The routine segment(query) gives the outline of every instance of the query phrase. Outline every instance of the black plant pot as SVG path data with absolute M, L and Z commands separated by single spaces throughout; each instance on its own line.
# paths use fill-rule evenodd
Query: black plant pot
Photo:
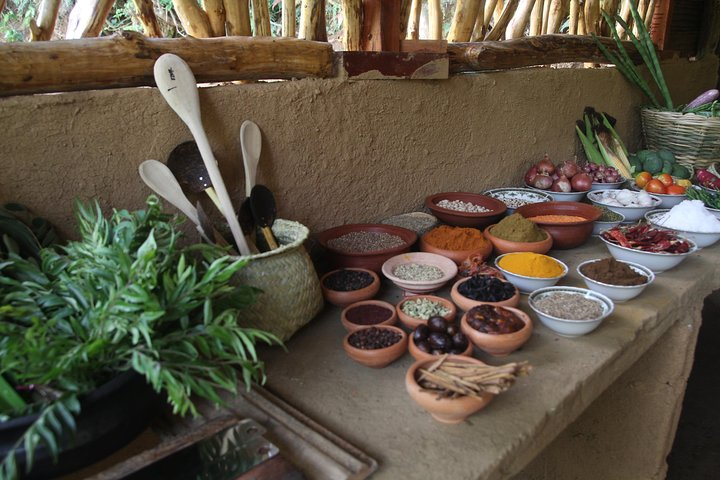
M 44 444 L 36 448 L 31 474 L 25 475 L 25 453 L 23 447 L 18 450 L 17 460 L 19 472 L 27 479 L 50 478 L 72 472 L 99 460 L 127 444 L 148 426 L 153 417 L 158 413 L 161 403 L 160 398 L 141 376 L 131 371 L 117 376 L 83 398 L 81 402 L 81 414 L 76 418 L 77 428 L 75 434 L 63 435 L 60 441 L 61 451 L 56 464 Z M 31 415 L 0 423 L 0 459 L 5 458 L 7 452 L 17 441 L 31 423 L 35 421 L 38 415 Z

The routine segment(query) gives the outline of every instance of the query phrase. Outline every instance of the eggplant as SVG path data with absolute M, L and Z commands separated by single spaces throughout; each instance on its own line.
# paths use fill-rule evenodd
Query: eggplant
M 719 99 L 720 97 L 720 91 L 717 89 L 711 89 L 704 92 L 686 105 L 682 112 L 687 112 Z

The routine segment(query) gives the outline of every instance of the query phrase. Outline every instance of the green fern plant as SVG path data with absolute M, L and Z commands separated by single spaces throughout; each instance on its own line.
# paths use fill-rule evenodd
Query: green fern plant
M 193 394 L 220 404 L 219 390 L 235 391 L 240 380 L 249 388 L 253 382 L 265 382 L 263 367 L 255 348 L 256 343 L 281 343 L 273 334 L 237 325 L 243 308 L 253 301 L 257 292 L 253 287 L 232 285 L 231 277 L 247 263 L 229 256 L 226 251 L 212 245 L 180 246 L 176 220 L 162 212 L 158 198 L 150 196 L 145 210 L 131 212 L 120 210 L 105 219 L 97 202 L 75 205 L 80 239 L 58 248 L 40 248 L 37 258 L 24 258 L 11 251 L 0 265 L 0 375 L 18 392 L 26 392 L 24 414 L 40 412 L 39 418 L 6 456 L 0 468 L 0 478 L 14 478 L 17 472 L 16 457 L 18 447 L 25 446 L 28 472 L 32 465 L 34 448 L 43 443 L 53 455 L 59 454 L 58 434 L 75 426 L 72 417 L 80 412 L 78 399 L 115 375 L 130 370 L 140 373 L 156 391 L 165 393 L 174 413 L 197 415 Z M 0 413 L 9 416 L 18 414 L 10 408 Z

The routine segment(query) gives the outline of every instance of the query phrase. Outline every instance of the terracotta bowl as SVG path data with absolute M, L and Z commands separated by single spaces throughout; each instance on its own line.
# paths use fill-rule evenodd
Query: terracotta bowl
M 411 398 L 425 410 L 431 414 L 434 419 L 440 422 L 450 424 L 457 424 L 463 422 L 466 418 L 483 409 L 493 400 L 495 394 L 485 393 L 479 398 L 467 396 L 463 396 L 455 398 L 438 398 L 435 393 L 422 389 L 415 380 L 416 372 L 421 368 L 427 368 L 438 359 L 434 357 L 430 360 L 424 360 L 415 362 L 406 373 L 405 380 L 406 389 Z M 466 356 L 448 356 L 449 360 L 485 365 L 482 361 Z
M 511 307 L 503 307 L 511 311 L 521 319 L 525 324 L 523 328 L 516 332 L 505 334 L 489 334 L 481 332 L 471 327 L 467 321 L 467 313 L 462 316 L 460 326 L 461 330 L 475 346 L 487 353 L 494 356 L 503 357 L 508 355 L 526 343 L 529 339 L 533 330 L 533 324 L 529 316 L 521 310 Z
M 408 348 L 409 352 L 413 357 L 416 361 L 429 360 L 437 360 L 440 356 L 428 353 L 422 351 L 416 346 L 411 333 L 408 340 Z M 473 343 L 468 337 L 468 347 L 459 355 L 471 357 L 473 350 Z
M 472 277 L 468 277 L 459 280 L 454 284 L 451 290 L 451 297 L 454 303 L 462 310 L 466 311 L 475 306 L 486 304 L 496 306 L 514 307 L 518 305 L 520 298 L 520 292 L 515 286 L 515 294 L 508 299 L 500 302 L 486 302 L 473 300 L 459 293 L 458 286 L 462 283 L 467 281 Z
M 380 274 L 383 263 L 390 258 L 401 253 L 409 251 L 417 239 L 417 234 L 413 231 L 400 227 L 383 224 L 347 224 L 328 229 L 318 234 L 318 242 L 326 249 L 330 263 L 338 268 L 365 268 Z M 345 252 L 328 246 L 328 241 L 342 236 L 349 233 L 363 231 L 392 234 L 401 237 L 405 242 L 403 246 L 369 252 Z
M 341 322 L 347 331 L 353 332 L 359 329 L 371 326 L 392 326 L 396 324 L 398 318 L 395 306 L 387 302 L 379 300 L 362 300 L 349 305 L 344 308 L 341 313 Z M 347 313 L 352 309 L 364 305 L 372 305 L 384 308 L 392 312 L 392 314 L 388 319 L 376 324 L 360 324 L 351 322 L 347 317 Z
M 507 207 L 503 202 L 489 196 L 475 193 L 457 192 L 445 192 L 428 196 L 425 201 L 425 205 L 438 219 L 447 224 L 455 226 L 483 228 L 500 220 L 505 214 Z M 489 211 L 477 213 L 457 211 L 439 207 L 438 208 L 437 203 L 445 199 L 451 201 L 456 200 L 460 200 L 464 202 L 469 202 L 489 209 Z
M 418 294 L 434 292 L 442 287 L 456 276 L 458 271 L 457 266 L 452 260 L 444 256 L 427 252 L 409 252 L 394 256 L 383 263 L 382 270 L 383 275 L 390 280 L 397 286 L 407 292 L 414 294 Z M 436 267 L 442 271 L 442 275 L 439 279 L 431 280 L 406 280 L 398 277 L 394 274 L 394 270 L 398 267 L 405 264 L 422 264 Z
M 420 242 L 420 251 L 425 252 L 432 253 L 444 256 L 454 261 L 458 266 L 471 255 L 482 255 L 485 259 L 489 257 L 492 252 L 493 246 L 491 242 L 487 241 L 484 247 L 479 249 L 465 250 L 447 250 L 436 247 L 426 242 L 425 239 L 429 232 L 421 237 Z
M 417 295 L 406 297 L 395 306 L 398 318 L 403 325 L 411 330 L 413 330 L 419 325 L 427 323 L 427 320 L 411 316 L 402 311 L 402 307 L 405 302 L 424 298 L 430 300 L 441 303 L 450 310 L 450 314 L 442 315 L 447 321 L 453 321 L 457 314 L 457 308 L 454 303 L 447 299 L 442 297 L 430 295 Z
M 327 273 L 321 277 L 320 282 L 323 295 L 328 302 L 339 307 L 344 307 L 356 302 L 373 298 L 378 292 L 381 284 L 379 276 L 375 272 L 371 270 L 359 268 L 349 268 L 346 270 L 351 270 L 365 272 L 369 274 L 373 277 L 372 283 L 366 287 L 357 290 L 347 291 L 342 291 L 330 289 L 325 286 L 325 279 L 331 275 L 344 269 L 338 269 Z
M 584 244 L 591 236 L 594 223 L 602 214 L 601 210 L 591 205 L 579 202 L 559 201 L 524 205 L 515 211 L 527 218 L 542 215 L 569 215 L 583 217 L 585 221 L 558 223 L 536 222 L 539 226 L 549 232 L 553 239 L 552 247 L 556 249 L 570 249 Z
M 505 240 L 492 235 L 492 228 L 496 225 L 491 225 L 484 230 L 484 236 L 493 244 L 495 253 L 499 255 L 507 253 L 518 252 L 531 252 L 543 254 L 547 253 L 551 248 L 553 244 L 553 237 L 547 232 L 546 239 L 536 242 L 521 242 Z
M 349 337 L 358 331 L 351 332 L 346 335 L 343 341 L 343 347 L 347 355 L 353 360 L 365 366 L 373 368 L 383 368 L 401 357 L 407 351 L 408 337 L 404 330 L 398 327 L 392 326 L 378 326 L 374 328 L 393 330 L 401 334 L 401 340 L 389 347 L 373 350 L 365 350 L 354 347 L 349 344 Z M 365 327 L 366 330 L 374 327 Z

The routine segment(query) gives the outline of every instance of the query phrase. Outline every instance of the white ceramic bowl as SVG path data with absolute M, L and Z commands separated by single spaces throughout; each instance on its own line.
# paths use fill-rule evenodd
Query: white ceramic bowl
M 686 253 L 677 254 L 669 253 L 648 252 L 621 246 L 610 242 L 601 236 L 599 237 L 606 245 L 611 255 L 618 260 L 639 264 L 648 268 L 654 273 L 660 273 L 675 267 L 691 254 L 698 250 L 697 245 L 692 241 L 680 235 L 677 235 L 690 243 L 690 250 Z
M 708 247 L 720 240 L 720 232 L 713 233 L 703 232 L 695 232 L 687 230 L 682 230 L 669 227 L 657 223 L 657 220 L 668 212 L 668 209 L 658 209 L 645 214 L 645 219 L 652 225 L 658 228 L 668 229 L 680 233 L 682 236 L 691 240 L 700 248 Z M 718 226 L 720 226 L 720 219 L 718 222 Z
M 528 294 L 540 288 L 549 287 L 554 285 L 568 273 L 568 268 L 566 264 L 561 261 L 554 258 L 563 268 L 563 273 L 556 277 L 545 278 L 541 277 L 532 277 L 515 274 L 499 266 L 499 261 L 504 257 L 508 255 L 513 255 L 513 253 L 509 253 L 498 256 L 495 260 L 496 267 L 503 273 L 507 280 L 517 287 L 520 292 L 524 294 Z
M 528 185 L 527 188 L 535 192 L 540 192 L 549 194 L 553 199 L 553 201 L 568 201 L 579 202 L 584 198 L 588 191 L 578 192 L 555 192 L 548 190 L 544 190 L 535 188 Z
M 615 302 L 623 302 L 636 297 L 649 285 L 654 281 L 655 277 L 654 273 L 648 268 L 636 263 L 622 261 L 636 272 L 648 278 L 644 284 L 630 286 L 616 285 L 609 284 L 597 281 L 588 277 L 582 273 L 581 268 L 586 265 L 601 260 L 599 259 L 593 259 L 581 263 L 577 268 L 577 272 L 583 279 L 588 288 L 606 296 Z
M 457 266 L 453 260 L 438 254 L 423 252 L 410 252 L 394 256 L 382 264 L 382 273 L 395 284 L 402 289 L 408 292 L 421 294 L 436 291 L 457 275 Z M 425 281 L 418 281 L 406 280 L 399 278 L 392 273 L 400 265 L 410 263 L 423 264 L 437 267 L 443 271 L 443 275 L 440 279 Z
M 591 186 L 590 191 L 606 190 L 614 189 L 618 189 L 622 187 L 626 180 L 624 179 L 621 181 L 617 182 L 605 183 L 593 182 Z
M 652 193 L 652 197 L 653 196 L 660 198 L 661 202 L 658 208 L 669 209 L 683 201 L 687 199 L 687 196 L 684 194 L 668 194 Z M 633 184 L 631 189 L 635 191 L 640 191 L 641 189 L 637 185 Z
M 614 221 L 595 221 L 593 225 L 593 230 L 592 235 L 597 236 L 603 231 L 614 227 L 620 224 L 625 221 L 625 217 L 620 212 L 612 212 L 620 215 L 621 219 Z
M 530 307 L 535 313 L 543 325 L 559 335 L 567 337 L 576 337 L 584 335 L 596 329 L 602 322 L 607 317 L 614 311 L 614 305 L 611 299 L 606 296 L 592 290 L 574 287 L 556 287 L 543 288 L 535 291 L 529 296 L 528 303 Z M 540 298 L 558 293 L 559 292 L 580 295 L 596 301 L 602 305 L 603 311 L 599 317 L 587 320 L 571 320 L 563 319 L 551 316 L 540 311 L 536 308 L 535 303 Z
M 653 205 L 648 207 L 636 207 L 630 206 L 626 207 L 622 206 L 616 206 L 610 205 L 599 200 L 605 192 L 610 191 L 614 192 L 618 190 L 599 190 L 588 193 L 587 197 L 595 206 L 602 206 L 614 212 L 622 214 L 625 218 L 624 222 L 634 222 L 643 218 L 643 215 L 649 211 L 659 207 L 662 201 L 654 195 L 650 195 L 653 203 Z
M 547 192 L 542 190 L 536 189 L 513 187 L 508 187 L 504 188 L 497 188 L 488 190 L 482 193 L 506 204 L 507 208 L 506 215 L 510 215 L 515 212 L 516 208 L 526 204 L 535 203 L 539 203 L 553 201 L 553 197 Z
M 720 219 L 720 209 L 717 209 L 709 207 L 706 206 L 705 208 L 714 215 L 715 215 L 716 218 Z

